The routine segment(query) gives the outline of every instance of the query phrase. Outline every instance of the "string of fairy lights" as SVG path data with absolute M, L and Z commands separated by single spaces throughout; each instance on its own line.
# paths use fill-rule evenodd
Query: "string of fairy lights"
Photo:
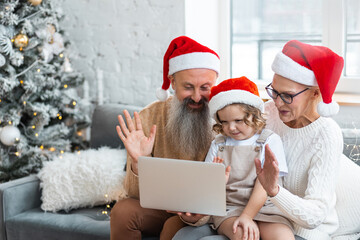
M 360 142 L 358 138 L 359 136 L 360 138 L 360 129 L 358 129 L 355 127 L 352 129 L 353 133 L 352 135 L 356 137 L 355 138 L 354 143 L 349 144 L 345 142 L 344 145 L 344 149 L 348 151 L 349 151 L 348 157 L 353 161 L 355 162 L 360 161 Z
M 104 207 L 104 209 L 100 210 L 99 210 L 97 214 L 100 215 L 104 215 L 108 217 L 109 219 L 110 217 L 111 205 L 109 204 L 111 201 L 111 199 L 109 199 L 109 195 L 107 194 L 104 195 L 105 201 L 107 203 Z

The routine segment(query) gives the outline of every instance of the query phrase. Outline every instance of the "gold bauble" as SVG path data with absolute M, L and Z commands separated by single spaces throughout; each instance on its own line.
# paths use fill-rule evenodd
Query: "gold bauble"
M 15 47 L 20 48 L 26 47 L 27 46 L 29 42 L 29 37 L 24 34 L 19 34 L 14 37 L 14 43 Z
M 39 6 L 37 5 L 41 4 L 42 0 L 28 0 L 28 2 L 34 6 Z

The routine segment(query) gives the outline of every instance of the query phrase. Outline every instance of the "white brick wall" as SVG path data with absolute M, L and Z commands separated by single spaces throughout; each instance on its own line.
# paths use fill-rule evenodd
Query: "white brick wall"
M 144 106 L 155 100 L 155 90 L 162 85 L 162 59 L 168 45 L 173 38 L 184 34 L 185 29 L 184 10 L 184 0 L 61 0 L 65 18 L 62 25 L 71 43 L 70 51 L 77 52 L 78 57 L 70 55 L 72 67 L 83 73 L 89 85 L 89 96 L 95 103 L 102 97 L 104 102 L 119 103 Z M 102 70 L 103 80 L 99 81 L 99 74 Z

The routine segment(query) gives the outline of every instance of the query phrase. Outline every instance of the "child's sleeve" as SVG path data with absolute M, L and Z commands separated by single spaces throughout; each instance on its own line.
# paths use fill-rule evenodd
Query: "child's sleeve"
M 273 133 L 266 141 L 263 147 L 263 150 L 261 156 L 261 161 L 263 165 L 265 158 L 265 145 L 268 144 L 271 150 L 274 154 L 278 162 L 279 170 L 279 177 L 281 177 L 287 175 L 288 171 L 285 154 L 282 141 L 279 135 Z
M 213 162 L 214 157 L 218 155 L 217 154 L 218 147 L 215 141 L 216 140 L 213 140 L 210 147 L 206 157 L 205 160 L 205 162 Z

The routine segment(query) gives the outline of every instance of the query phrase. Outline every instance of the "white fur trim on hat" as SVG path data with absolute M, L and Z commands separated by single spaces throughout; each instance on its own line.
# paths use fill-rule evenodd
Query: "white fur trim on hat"
M 339 110 L 339 106 L 336 102 L 332 101 L 331 103 L 327 104 L 322 101 L 320 102 L 319 102 L 317 106 L 317 110 L 320 115 L 324 117 L 330 117 L 337 114 Z
M 177 72 L 188 69 L 200 68 L 204 68 L 213 70 L 217 72 L 219 75 L 220 66 L 220 62 L 219 58 L 215 55 L 211 53 L 207 52 L 192 52 L 194 53 L 189 53 L 180 55 L 169 59 L 169 71 L 168 75 L 171 75 Z
M 156 95 L 157 99 L 161 101 L 165 101 L 169 96 L 170 95 L 169 91 L 165 90 L 161 88 L 157 88 L 159 89 L 156 89 Z
M 296 62 L 292 59 L 281 52 L 279 52 L 276 56 L 271 66 L 273 71 L 277 74 L 296 82 L 309 86 L 318 86 L 314 72 L 307 68 L 302 66 Z
M 255 107 L 259 109 L 263 114 L 264 110 L 264 104 L 263 100 L 259 97 L 253 94 L 248 91 L 242 90 L 231 90 L 227 91 L 221 92 L 212 97 L 209 103 L 210 116 L 214 118 L 217 122 L 218 120 L 216 116 L 217 111 L 220 110 L 226 106 L 231 104 L 238 103 L 242 103 L 250 105 Z

